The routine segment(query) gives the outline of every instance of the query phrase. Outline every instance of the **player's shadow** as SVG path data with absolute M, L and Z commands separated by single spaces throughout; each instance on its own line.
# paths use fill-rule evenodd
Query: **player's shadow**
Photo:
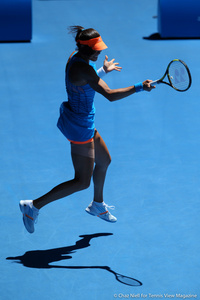
M 97 234 L 80 235 L 81 239 L 76 242 L 75 245 L 64 247 L 46 250 L 41 250 L 27 251 L 24 255 L 20 256 L 12 257 L 7 257 L 6 260 L 12 260 L 16 263 L 22 264 L 24 266 L 29 268 L 48 269 L 56 268 L 59 269 L 102 269 L 107 271 L 115 275 L 116 280 L 124 284 L 134 286 L 139 286 L 143 284 L 140 281 L 129 277 L 118 274 L 112 270 L 107 266 L 65 266 L 53 265 L 52 263 L 70 259 L 72 258 L 71 254 L 75 253 L 77 250 L 89 247 L 90 245 L 90 241 L 94 238 L 103 237 L 112 235 L 112 233 L 95 233 Z

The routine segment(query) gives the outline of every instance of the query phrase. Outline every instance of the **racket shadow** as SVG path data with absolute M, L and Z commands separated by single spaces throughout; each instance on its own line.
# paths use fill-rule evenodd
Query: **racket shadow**
M 113 233 L 96 233 L 98 234 L 80 235 L 81 239 L 76 242 L 75 245 L 64 247 L 52 249 L 44 250 L 36 250 L 24 252 L 26 253 L 21 256 L 11 257 L 7 257 L 6 260 L 11 260 L 16 263 L 21 264 L 25 267 L 31 268 L 44 269 L 72 269 L 76 270 L 80 269 L 101 269 L 109 272 L 113 274 L 118 282 L 126 285 L 135 286 L 141 286 L 142 284 L 140 281 L 130 277 L 122 275 L 117 273 L 107 266 L 63 266 L 53 265 L 52 263 L 65 260 L 72 259 L 72 254 L 76 252 L 77 250 L 89 247 L 90 246 L 90 242 L 93 238 L 109 236 Z

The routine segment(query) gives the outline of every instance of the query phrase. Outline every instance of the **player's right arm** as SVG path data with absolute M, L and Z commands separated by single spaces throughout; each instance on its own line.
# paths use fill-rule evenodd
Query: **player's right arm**
M 131 95 L 135 93 L 136 92 L 135 87 L 135 85 L 124 88 L 114 89 L 110 89 L 108 85 L 99 77 L 91 66 L 86 65 L 84 68 L 83 72 L 84 76 L 87 81 L 88 84 L 97 92 L 101 94 L 110 101 L 114 101 L 122 99 Z M 150 83 L 153 81 L 149 80 L 145 80 L 143 83 L 143 87 L 145 91 L 150 91 L 155 87 L 152 87 Z

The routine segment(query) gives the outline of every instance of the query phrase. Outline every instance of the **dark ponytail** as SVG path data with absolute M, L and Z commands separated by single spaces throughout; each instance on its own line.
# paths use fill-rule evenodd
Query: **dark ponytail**
M 73 34 L 75 37 L 75 41 L 77 42 L 77 40 L 89 40 L 93 38 L 99 37 L 100 35 L 96 30 L 92 28 L 87 29 L 83 29 L 85 28 L 81 26 L 70 26 L 69 29 L 69 33 Z M 90 48 L 89 46 L 85 45 L 81 45 L 78 43 L 77 43 L 77 47 L 80 52 L 85 55 L 92 55 L 95 51 Z
M 80 37 L 81 34 L 84 29 L 83 27 L 79 26 L 71 26 L 68 28 L 69 32 L 70 33 L 75 36 L 75 41 L 77 41 Z

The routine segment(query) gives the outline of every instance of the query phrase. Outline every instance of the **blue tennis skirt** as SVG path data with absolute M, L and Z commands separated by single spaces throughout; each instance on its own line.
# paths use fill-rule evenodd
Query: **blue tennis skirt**
M 95 130 L 95 126 L 94 122 L 95 114 L 78 114 L 71 111 L 68 102 L 63 102 L 60 107 L 60 115 L 57 124 L 57 126 L 66 138 L 71 141 L 78 142 L 84 142 L 94 137 Z

